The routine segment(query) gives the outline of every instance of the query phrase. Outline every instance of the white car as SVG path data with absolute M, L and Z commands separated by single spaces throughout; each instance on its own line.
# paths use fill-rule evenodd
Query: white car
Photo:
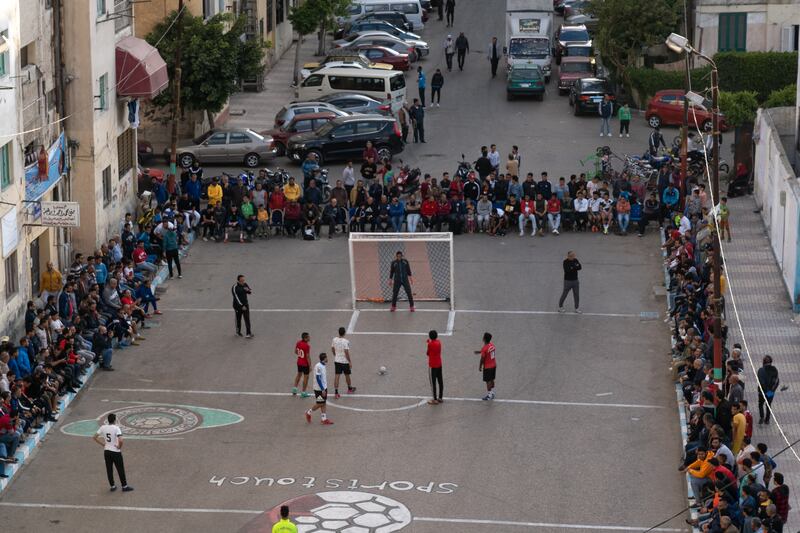
M 353 61 L 332 61 L 313 68 L 305 68 L 301 69 L 301 75 L 302 79 L 306 79 L 311 73 L 322 68 L 347 68 L 370 69 L 392 70 L 392 66 L 385 64 L 376 64 L 364 65 L 363 62 Z
M 374 44 L 387 47 L 395 50 L 401 53 L 409 53 L 409 48 L 414 50 L 418 58 L 429 55 L 430 51 L 428 43 L 424 41 L 413 39 L 405 40 L 385 32 L 379 31 L 371 31 L 352 35 L 345 39 L 338 40 L 333 43 L 334 46 L 340 48 L 352 48 L 366 44 Z

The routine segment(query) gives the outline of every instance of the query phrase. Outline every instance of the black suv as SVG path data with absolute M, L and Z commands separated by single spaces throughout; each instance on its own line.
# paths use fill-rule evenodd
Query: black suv
M 600 78 L 584 78 L 576 81 L 572 87 L 569 96 L 569 102 L 573 107 L 574 115 L 578 115 L 583 112 L 598 113 L 598 107 L 600 103 L 605 95 L 610 95 L 613 101 L 614 97 L 607 80 Z
M 400 127 L 395 118 L 365 115 L 354 115 L 333 119 L 313 132 L 303 133 L 292 137 L 288 142 L 285 155 L 297 162 L 303 162 L 309 153 L 315 153 L 319 164 L 331 160 L 339 160 L 360 159 L 367 142 L 371 141 L 378 152 L 380 159 L 386 158 L 390 159 L 395 154 L 402 152 L 403 146 Z

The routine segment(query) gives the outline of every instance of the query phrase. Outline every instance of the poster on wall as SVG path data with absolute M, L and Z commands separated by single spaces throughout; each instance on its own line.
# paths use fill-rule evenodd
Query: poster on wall
M 18 245 L 19 241 L 19 236 L 17 224 L 17 220 L 18 216 L 17 207 L 12 207 L 0 220 L 0 225 L 2 229 L 2 245 L 3 257 L 4 259 L 14 252 Z
M 57 139 L 46 151 L 43 145 L 39 149 L 37 162 L 25 168 L 25 200 L 29 202 L 36 202 L 54 186 L 68 171 L 68 166 L 66 154 L 66 140 L 63 131 Z M 29 204 L 34 207 L 33 220 L 38 219 L 41 213 L 38 204 Z
M 60 227 L 80 227 L 80 207 L 78 202 L 51 202 L 43 201 L 41 204 L 41 224 L 45 226 Z

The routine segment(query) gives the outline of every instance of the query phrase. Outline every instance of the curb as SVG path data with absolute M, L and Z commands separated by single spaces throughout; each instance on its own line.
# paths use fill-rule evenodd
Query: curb
M 0 478 L 0 494 L 1 496 L 31 457 L 45 437 L 66 413 L 67 408 L 71 405 L 82 391 L 87 388 L 97 369 L 97 365 L 92 364 L 88 369 L 83 381 L 83 385 L 74 393 L 69 393 L 59 400 L 59 408 L 61 413 L 57 422 L 47 422 L 34 434 L 27 435 L 26 441 L 18 446 L 15 456 L 20 462 L 14 464 L 6 464 L 5 471 L 9 478 Z M 161 266 L 152 281 L 153 291 L 168 279 L 168 270 L 167 266 Z M 181 259 L 188 255 L 189 247 L 194 241 L 195 231 L 188 236 L 189 246 L 179 252 Z

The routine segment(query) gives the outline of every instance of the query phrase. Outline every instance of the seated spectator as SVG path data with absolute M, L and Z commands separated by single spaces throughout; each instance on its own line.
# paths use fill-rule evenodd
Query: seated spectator
M 407 232 L 411 233 L 415 233 L 420 219 L 420 204 L 416 194 L 412 193 L 405 205 L 406 213 Z
M 320 212 L 316 203 L 308 202 L 304 205 L 303 212 L 303 228 L 304 236 L 310 234 L 312 239 L 319 239 L 321 224 Z
M 243 221 L 240 213 L 236 205 L 232 205 L 227 216 L 224 232 L 224 238 L 223 242 L 228 242 L 230 232 L 231 233 L 239 233 L 239 242 L 244 242 Z
M 627 235 L 627 230 L 630 220 L 631 205 L 628 199 L 628 192 L 623 192 L 619 197 L 616 203 L 615 207 L 617 214 L 617 220 L 621 236 L 622 235 Z
M 398 197 L 393 197 L 391 202 L 388 208 L 390 221 L 394 232 L 401 232 L 405 214 L 405 207 L 404 203 L 400 201 Z
M 573 202 L 575 215 L 575 225 L 577 231 L 586 231 L 588 219 L 589 201 L 585 198 L 583 191 L 579 191 L 576 198 Z
M 556 194 L 553 194 L 547 202 L 547 215 L 551 230 L 553 234 L 558 235 L 561 221 L 561 203 Z
M 337 230 L 337 226 L 343 226 L 343 230 L 346 234 L 347 228 L 347 212 L 343 207 L 339 205 L 337 199 L 332 197 L 330 202 L 324 209 L 322 215 L 323 223 L 327 224 L 329 228 L 328 234 L 328 238 L 332 239 Z

